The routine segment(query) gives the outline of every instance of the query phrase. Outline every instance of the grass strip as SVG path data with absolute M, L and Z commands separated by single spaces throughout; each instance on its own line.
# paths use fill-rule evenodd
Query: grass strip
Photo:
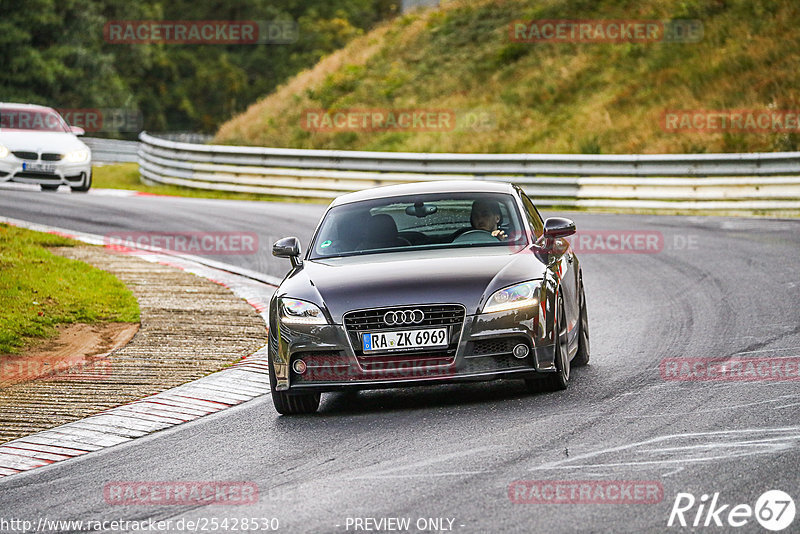
M 113 275 L 82 262 L 58 256 L 49 251 L 48 247 L 80 245 L 76 241 L 50 234 L 31 231 L 0 223 L 0 354 L 18 353 L 37 342 L 55 336 L 57 332 L 56 325 L 74 323 L 139 322 L 139 305 L 131 291 Z

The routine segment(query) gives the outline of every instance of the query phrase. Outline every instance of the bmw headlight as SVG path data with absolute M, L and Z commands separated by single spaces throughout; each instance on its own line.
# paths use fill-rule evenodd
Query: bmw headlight
M 281 298 L 279 301 L 279 314 L 281 322 L 291 324 L 327 324 L 327 321 L 321 309 L 312 303 L 300 300 L 288 298 Z
M 82 162 L 87 160 L 89 156 L 89 151 L 85 149 L 79 149 L 81 150 L 72 151 L 65 154 L 64 159 L 65 161 L 75 163 Z
M 534 282 L 526 282 L 512 286 L 496 291 L 489 299 L 482 312 L 487 313 L 505 311 L 539 305 L 538 293 L 541 282 L 536 281 Z
M 7 157 L 9 155 L 9 151 L 5 146 L 1 145 L 0 146 L 0 159 Z

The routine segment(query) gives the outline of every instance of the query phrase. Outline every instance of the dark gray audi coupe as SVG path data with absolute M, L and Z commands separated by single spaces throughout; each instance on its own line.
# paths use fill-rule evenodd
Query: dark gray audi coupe
M 375 188 L 339 196 L 325 212 L 303 257 L 297 237 L 287 237 L 273 244 L 273 255 L 290 259 L 292 267 L 271 299 L 268 346 L 272 399 L 280 414 L 313 413 L 319 406 L 321 392 L 508 378 L 523 378 L 531 391 L 566 389 L 571 366 L 584 365 L 589 361 L 588 320 L 580 265 L 566 237 L 576 232 L 574 222 L 557 216 L 543 221 L 534 204 L 517 185 L 478 181 L 438 181 Z

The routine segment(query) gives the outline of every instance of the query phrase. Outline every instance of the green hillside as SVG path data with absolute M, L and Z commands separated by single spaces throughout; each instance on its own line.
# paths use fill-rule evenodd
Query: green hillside
M 643 0 L 619 2 L 603 0 L 490 1 L 444 1 L 441 9 L 397 17 L 354 41 L 297 76 L 219 128 L 216 143 L 283 147 L 435 152 L 682 153 L 798 150 L 798 134 L 778 131 L 665 131 L 662 122 L 665 110 L 800 110 L 800 4 L 795 0 Z M 694 19 L 702 23 L 703 36 L 699 42 L 590 43 L 514 42 L 508 33 L 512 21 L 545 19 L 656 20 Z M 455 128 L 445 131 L 358 130 L 318 131 L 306 124 L 308 109 L 380 111 L 414 109 L 448 111 L 455 120 Z
M 4 68 L 0 69 L 0 101 L 37 103 L 63 109 L 101 109 L 124 110 L 126 116 L 140 119 L 112 128 L 106 120 L 104 134 L 120 133 L 133 138 L 140 128 L 160 132 L 213 132 L 230 117 L 295 74 L 315 64 L 322 57 L 340 48 L 397 12 L 397 0 L 238 0 L 234 2 L 179 0 L 1 0 L 0 7 L 0 50 Z M 135 28 L 138 20 L 146 29 L 153 23 L 188 21 L 207 21 L 296 23 L 296 36 L 285 41 L 257 44 L 126 43 L 107 38 L 114 33 L 106 28 L 127 20 Z

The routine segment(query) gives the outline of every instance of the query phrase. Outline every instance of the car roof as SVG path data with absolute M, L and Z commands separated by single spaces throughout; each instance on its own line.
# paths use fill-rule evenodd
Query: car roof
M 34 110 L 42 110 L 55 111 L 51 107 L 33 104 L 18 103 L 8 102 L 0 102 L 0 108 L 12 108 L 24 108 Z
M 376 187 L 342 195 L 338 197 L 332 202 L 331 207 L 338 205 L 368 200 L 417 194 L 459 192 L 477 192 L 513 194 L 514 188 L 512 184 L 499 182 L 458 180 L 440 180 Z

